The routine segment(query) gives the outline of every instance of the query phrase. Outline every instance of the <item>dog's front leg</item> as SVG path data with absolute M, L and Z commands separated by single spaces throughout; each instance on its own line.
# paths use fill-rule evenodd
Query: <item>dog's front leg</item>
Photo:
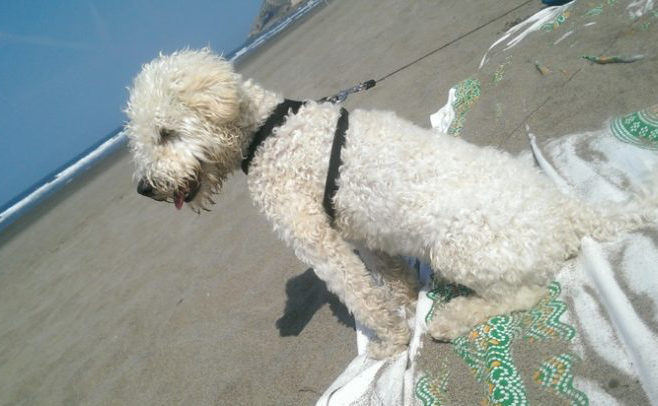
M 391 299 L 384 286 L 378 286 L 362 261 L 353 251 L 353 247 L 341 237 L 339 233 L 329 224 L 323 211 L 320 207 L 314 214 L 296 215 L 287 222 L 288 227 L 283 226 L 283 237 L 293 247 L 298 258 L 312 267 L 320 278 L 326 282 L 328 289 L 337 295 L 358 320 L 376 333 L 380 341 L 371 343 L 368 349 L 368 355 L 373 358 L 380 359 L 391 356 L 404 350 L 408 344 L 410 337 L 410 332 L 405 320 L 401 316 L 396 301 Z
M 392 298 L 398 307 L 404 307 L 406 311 L 406 317 L 409 318 L 415 313 L 415 308 L 420 288 L 420 283 L 417 276 L 417 272 L 409 267 L 406 261 L 400 256 L 392 256 L 382 251 L 375 251 L 362 247 L 358 247 L 359 254 L 364 261 L 367 267 L 376 272 L 380 275 L 383 282 L 390 292 Z

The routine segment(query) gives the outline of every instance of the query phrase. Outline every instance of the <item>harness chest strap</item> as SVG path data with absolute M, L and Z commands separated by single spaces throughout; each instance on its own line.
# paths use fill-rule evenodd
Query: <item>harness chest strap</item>
M 339 168 L 342 163 L 341 156 L 341 150 L 345 143 L 345 135 L 349 125 L 348 112 L 345 108 L 341 108 L 339 117 L 333 139 L 325 188 L 323 199 L 323 207 L 330 220 L 332 226 L 335 219 L 335 209 L 333 201 L 336 193 L 338 189 L 337 180 L 339 173 Z M 245 174 L 248 174 L 250 164 L 254 157 L 256 151 L 266 138 L 272 135 L 273 129 L 280 126 L 285 120 L 289 111 L 294 115 L 304 103 L 303 102 L 286 99 L 283 102 L 276 106 L 273 112 L 256 132 L 252 141 L 248 148 L 247 155 L 243 160 L 241 166 Z
M 339 174 L 339 168 L 342 163 L 341 154 L 342 148 L 345 143 L 345 135 L 349 125 L 349 115 L 347 110 L 341 107 L 340 114 L 334 135 L 330 157 L 326 182 L 325 183 L 325 189 L 323 199 L 323 206 L 333 226 L 335 219 L 335 211 L 334 198 L 338 189 L 337 181 Z
M 241 164 L 242 169 L 245 174 L 248 174 L 248 169 L 258 147 L 263 143 L 265 139 L 271 135 L 274 128 L 282 125 L 286 118 L 289 111 L 294 115 L 304 103 L 300 101 L 285 99 L 283 102 L 277 105 L 272 113 L 259 128 L 256 132 L 248 148 L 247 155 L 243 160 Z

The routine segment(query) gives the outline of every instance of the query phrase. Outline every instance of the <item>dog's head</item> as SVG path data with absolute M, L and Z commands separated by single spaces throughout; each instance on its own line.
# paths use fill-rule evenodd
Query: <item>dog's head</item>
M 181 51 L 168 55 L 162 55 L 144 66 L 131 87 L 129 101 L 125 111 L 129 120 L 125 127 L 136 168 L 134 177 L 138 184 L 137 192 L 153 199 L 172 202 L 180 209 L 186 201 L 197 211 L 212 202 L 211 195 L 218 192 L 225 177 L 238 167 L 242 156 L 241 147 L 242 132 L 238 124 L 240 109 L 239 82 L 240 76 L 234 72 L 230 63 L 206 49 Z

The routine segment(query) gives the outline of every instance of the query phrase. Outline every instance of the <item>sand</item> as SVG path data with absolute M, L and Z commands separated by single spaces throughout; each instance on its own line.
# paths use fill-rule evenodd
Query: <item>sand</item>
M 280 242 L 249 201 L 244 174 L 238 173 L 227 183 L 212 213 L 197 215 L 188 210 L 177 212 L 172 205 L 155 203 L 136 194 L 131 178 L 132 163 L 124 150 L 80 178 L 0 235 L 0 405 L 103 404 L 293 405 L 312 404 L 357 353 L 352 318 L 310 270 Z M 486 8 L 477 0 L 454 2 L 402 2 L 391 0 L 354 1 L 332 1 L 238 64 L 239 72 L 291 98 L 319 98 L 370 78 L 383 79 L 375 89 L 350 97 L 346 107 L 389 109 L 422 126 L 429 127 L 429 115 L 445 103 L 449 88 L 476 70 L 484 51 L 506 28 L 541 9 L 539 0 L 512 0 Z M 528 149 L 522 124 L 528 122 L 548 137 L 564 133 L 565 125 L 555 127 L 555 117 L 571 111 L 561 98 L 550 98 L 531 107 L 518 100 L 518 110 L 500 130 L 493 131 L 477 117 L 464 128 L 463 137 L 478 144 L 499 146 L 514 152 Z M 651 86 L 636 86 L 638 95 L 623 94 L 605 107 L 594 103 L 583 118 L 573 117 L 572 127 L 605 120 L 609 114 L 635 110 L 651 104 Z M 627 73 L 617 70 L 620 79 L 605 89 L 583 95 L 591 100 L 612 100 Z M 593 84 L 582 78 L 584 89 Z

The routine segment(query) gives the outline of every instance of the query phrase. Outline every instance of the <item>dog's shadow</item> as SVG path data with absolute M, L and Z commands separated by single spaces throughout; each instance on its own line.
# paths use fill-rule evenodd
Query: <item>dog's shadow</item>
M 339 322 L 350 328 L 355 328 L 354 318 L 343 304 L 339 301 L 338 297 L 328 291 L 324 282 L 318 278 L 311 267 L 303 273 L 288 280 L 286 287 L 287 300 L 283 316 L 276 321 L 276 325 L 282 337 L 289 336 L 298 336 L 312 319 L 314 314 L 323 306 L 328 303 L 332 312 Z

